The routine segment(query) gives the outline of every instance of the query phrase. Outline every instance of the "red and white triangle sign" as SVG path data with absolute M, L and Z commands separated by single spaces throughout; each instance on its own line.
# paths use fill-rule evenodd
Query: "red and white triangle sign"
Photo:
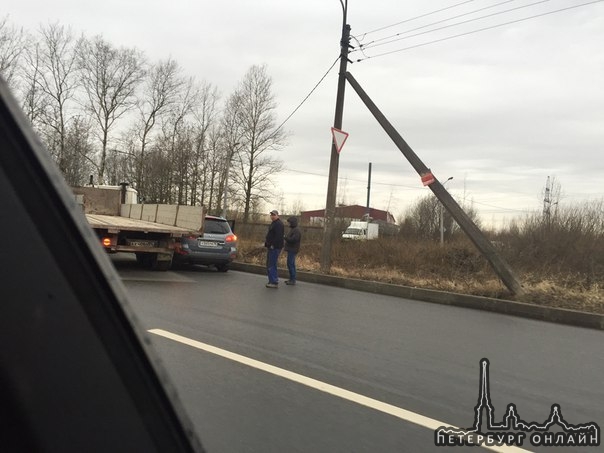
M 333 127 L 331 129 L 334 143 L 337 153 L 341 153 L 340 152 L 343 146 L 349 135 L 348 133 Z

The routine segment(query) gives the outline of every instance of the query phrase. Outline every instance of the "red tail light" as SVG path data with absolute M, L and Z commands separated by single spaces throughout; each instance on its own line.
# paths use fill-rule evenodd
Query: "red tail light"
M 233 242 L 237 241 L 237 236 L 233 234 L 230 234 L 225 237 L 225 242 Z

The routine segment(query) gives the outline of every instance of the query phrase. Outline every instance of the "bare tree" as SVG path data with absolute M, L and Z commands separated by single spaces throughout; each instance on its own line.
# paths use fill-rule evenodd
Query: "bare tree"
M 408 236 L 412 234 L 417 237 L 428 238 L 437 238 L 439 234 L 439 223 L 440 201 L 431 194 L 421 198 L 411 206 L 403 221 L 401 230 Z
M 76 42 L 70 30 L 56 24 L 51 24 L 40 28 L 41 43 L 39 49 L 39 65 L 30 69 L 40 75 L 35 79 L 45 100 L 40 120 L 53 138 L 46 141 L 54 146 L 50 149 L 61 171 L 65 174 L 68 166 L 70 165 L 69 160 L 73 158 L 73 150 L 66 150 L 67 124 L 69 120 L 68 104 L 73 97 L 77 86 L 76 71 Z
M 219 215 L 222 207 L 223 199 L 223 193 L 221 190 L 220 185 L 224 171 L 224 164 L 225 162 L 222 132 L 218 125 L 213 125 L 208 132 L 202 170 L 203 174 L 203 188 L 200 199 L 202 205 L 206 206 L 209 213 Z
M 238 126 L 237 134 L 240 138 L 233 164 L 234 170 L 232 177 L 237 187 L 240 191 L 239 195 L 243 206 L 243 221 L 247 222 L 250 217 L 251 208 L 262 200 L 269 200 L 273 176 L 282 169 L 283 163 L 272 155 L 270 151 L 277 151 L 284 145 L 285 135 L 283 131 L 275 126 L 274 111 L 276 107 L 272 90 L 272 80 L 267 74 L 265 66 L 252 66 L 245 75 L 238 88 L 230 99 L 231 108 L 235 109 Z
M 180 90 L 177 102 L 171 110 L 171 114 L 163 128 L 164 132 L 165 141 L 164 149 L 168 152 L 170 168 L 166 170 L 170 173 L 171 183 L 176 189 L 176 199 L 179 204 L 186 204 L 188 193 L 189 172 L 191 171 L 192 153 L 194 139 L 193 136 L 193 129 L 190 123 L 191 116 L 199 102 L 200 95 L 198 86 L 193 78 L 189 78 L 185 83 L 182 90 Z
M 438 239 L 440 236 L 440 215 L 443 214 L 443 222 L 445 239 L 449 239 L 452 235 L 456 234 L 461 230 L 450 214 L 445 209 L 441 209 L 441 203 L 432 193 L 419 199 L 410 207 L 401 221 L 400 233 L 405 236 L 412 237 Z M 480 222 L 477 211 L 471 204 L 465 203 L 460 203 L 460 205 L 473 222 L 480 228 Z
M 78 58 L 82 76 L 81 80 L 88 98 L 87 106 L 94 118 L 99 130 L 97 135 L 101 145 L 101 152 L 97 166 L 99 182 L 104 180 L 108 145 L 111 129 L 115 126 L 115 122 L 136 105 L 136 90 L 145 76 L 143 55 L 135 49 L 122 48 L 117 49 L 104 40 L 100 35 L 90 40 L 82 39 L 79 48 Z
M 17 87 L 16 80 L 19 68 L 20 59 L 27 45 L 27 36 L 23 29 L 10 25 L 7 17 L 0 19 L 0 74 L 14 91 Z
M 153 184 L 147 184 L 147 187 L 142 195 L 144 201 L 152 203 L 170 203 L 172 198 L 172 158 L 166 150 L 171 146 L 171 140 L 168 135 L 164 134 L 155 141 L 154 145 L 150 147 L 149 152 L 144 164 L 146 168 L 145 173 L 149 180 L 153 180 Z
M 138 132 L 138 137 L 140 141 L 140 148 L 137 159 L 138 160 L 136 176 L 135 180 L 137 188 L 144 188 L 144 164 L 145 154 L 150 141 L 150 135 L 160 115 L 172 106 L 176 101 L 176 97 L 183 82 L 180 76 L 180 69 L 174 60 L 169 59 L 152 66 L 147 74 L 146 83 L 142 95 L 143 96 L 139 106 Z
M 216 163 L 209 160 L 210 146 L 212 142 L 211 132 L 214 127 L 215 130 L 217 113 L 216 104 L 219 98 L 217 88 L 205 82 L 200 86 L 198 102 L 193 114 L 194 119 L 193 123 L 195 138 L 192 160 L 191 189 L 191 204 L 199 203 L 203 204 L 208 186 L 208 181 L 213 181 L 214 177 L 213 171 Z
M 115 146 L 109 147 L 106 162 L 106 178 L 108 183 L 112 185 L 117 185 L 123 182 L 131 183 L 136 180 L 136 176 L 138 169 L 138 162 L 137 158 L 140 147 L 138 123 L 133 122 L 129 128 L 120 133 L 119 139 L 115 140 Z
M 291 214 L 297 215 L 301 215 L 302 212 L 306 210 L 304 203 L 302 199 L 299 199 L 292 201 L 288 210 Z
M 65 162 L 66 166 L 63 170 L 64 176 L 68 184 L 73 186 L 82 185 L 86 183 L 93 169 L 93 160 L 94 146 L 92 142 L 92 129 L 89 118 L 85 118 L 81 116 L 76 116 L 71 119 L 66 128 L 65 141 L 65 147 L 70 150 L 70 158 Z
M 221 120 L 220 126 L 221 130 L 221 139 L 218 143 L 219 147 L 215 149 L 214 156 L 220 160 L 218 179 L 218 194 L 216 208 L 218 212 L 226 210 L 225 201 L 229 196 L 228 192 L 230 186 L 231 198 L 232 199 L 234 184 L 229 184 L 232 174 L 233 159 L 238 146 L 242 145 L 243 139 L 243 130 L 240 119 L 241 105 L 241 99 L 237 91 L 227 99 Z
M 38 129 L 42 127 L 40 120 L 45 109 L 48 101 L 41 88 L 41 84 L 39 80 L 41 76 L 42 66 L 40 46 L 40 42 L 30 42 L 24 55 L 23 74 L 23 87 L 22 91 L 23 95 L 22 106 L 24 112 L 34 127 Z

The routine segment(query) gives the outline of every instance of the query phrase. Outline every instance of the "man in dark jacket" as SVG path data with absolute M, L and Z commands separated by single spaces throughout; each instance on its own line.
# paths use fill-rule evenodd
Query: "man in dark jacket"
M 285 281 L 286 285 L 296 285 L 296 258 L 298 251 L 299 253 L 301 238 L 301 231 L 298 225 L 298 219 L 295 217 L 291 217 L 287 219 L 290 229 L 284 239 L 285 241 L 285 249 L 287 252 L 287 265 L 289 273 L 289 280 Z
M 266 285 L 267 288 L 278 288 L 278 277 L 277 264 L 279 255 L 283 247 L 284 241 L 284 226 L 279 217 L 279 214 L 277 210 L 272 210 L 270 214 L 272 222 L 269 226 L 264 245 L 267 249 L 267 272 L 269 281 Z

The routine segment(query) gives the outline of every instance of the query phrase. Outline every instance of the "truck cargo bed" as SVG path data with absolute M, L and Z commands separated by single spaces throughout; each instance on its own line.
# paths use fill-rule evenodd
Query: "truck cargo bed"
M 178 236 L 194 233 L 192 230 L 176 226 L 172 226 L 141 220 L 118 216 L 103 215 L 95 214 L 86 214 L 87 221 L 92 228 L 102 229 L 106 229 L 112 232 L 117 232 L 123 230 L 162 233 L 172 233 Z

